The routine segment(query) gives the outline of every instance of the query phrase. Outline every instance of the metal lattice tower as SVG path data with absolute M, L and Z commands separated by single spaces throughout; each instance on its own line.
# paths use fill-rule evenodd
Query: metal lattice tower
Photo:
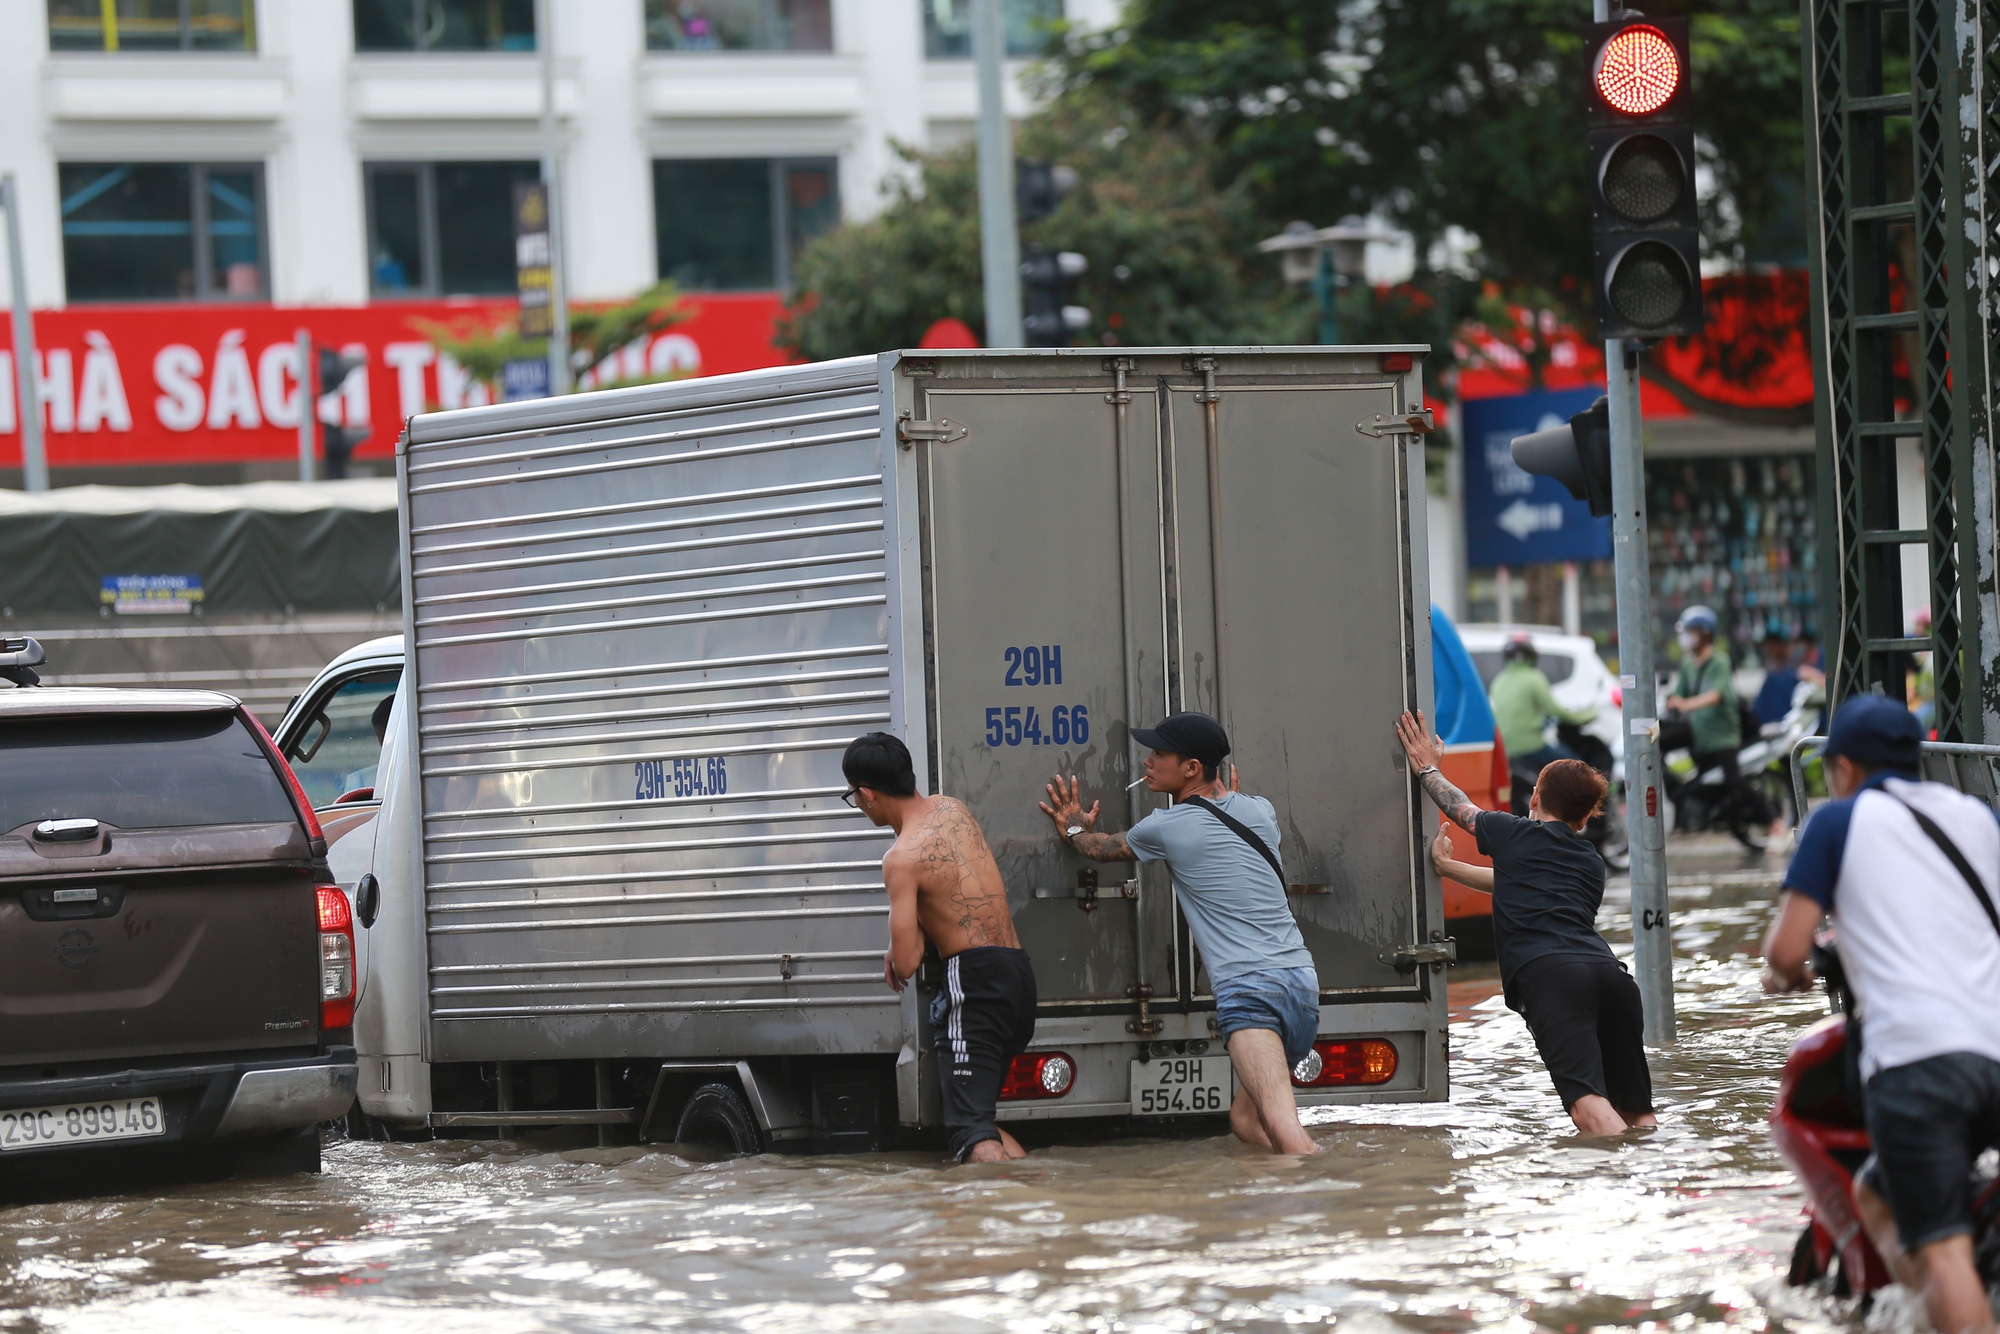
M 1807 114 L 1813 128 L 1817 226 L 1810 228 L 1822 559 L 1822 622 L 1834 700 L 1877 687 L 1900 699 L 1911 652 L 1930 651 L 1936 686 L 1936 732 L 1941 741 L 2000 739 L 2000 630 L 1994 609 L 1994 500 L 1989 368 L 2000 332 L 2000 179 L 2000 0 L 1801 0 L 1808 43 Z M 1932 626 L 1929 637 L 1905 636 L 1901 568 L 1904 549 L 1925 550 Z M 1897 441 L 1916 440 L 1922 466 L 1924 528 L 1898 527 Z M 1898 346 L 1904 353 L 1908 391 L 1898 413 Z

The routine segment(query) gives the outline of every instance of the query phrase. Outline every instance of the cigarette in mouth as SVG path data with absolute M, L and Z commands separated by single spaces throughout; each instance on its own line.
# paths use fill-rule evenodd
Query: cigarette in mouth
M 1125 790 L 1129 791 L 1138 786 L 1146 781 L 1145 777 L 1143 774 L 1140 778 L 1136 779 L 1131 783 L 1127 784 Z

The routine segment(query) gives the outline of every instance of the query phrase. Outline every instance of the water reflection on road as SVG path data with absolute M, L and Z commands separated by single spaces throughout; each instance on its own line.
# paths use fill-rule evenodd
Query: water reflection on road
M 1046 1146 L 1017 1166 L 949 1170 L 920 1155 L 699 1162 L 650 1148 L 548 1152 L 473 1143 L 331 1145 L 322 1178 L 200 1186 L 0 1210 L 0 1328 L 79 1330 L 393 1329 L 431 1334 L 462 1330 L 1273 1330 L 1332 1325 L 1358 1332 L 1765 1329 L 1828 1330 L 1851 1321 L 1845 1306 L 1783 1288 L 1779 1276 L 1799 1225 L 1798 1196 L 1763 1130 L 1777 1068 L 1792 1034 L 1820 1008 L 1815 1000 L 1765 1001 L 1747 955 L 1771 914 L 1769 878 L 1725 875 L 1675 888 L 1681 1044 L 1655 1061 L 1662 1129 L 1609 1147 L 1573 1138 L 1519 1019 L 1501 1006 L 1491 969 L 1466 969 L 1452 987 L 1453 1098 L 1448 1105 L 1322 1109 L 1310 1117 L 1325 1154 L 1311 1161 L 1271 1160 L 1221 1138 L 1138 1140 Z M 1613 898 L 1602 923 L 1622 951 L 1628 945 L 1623 903 Z

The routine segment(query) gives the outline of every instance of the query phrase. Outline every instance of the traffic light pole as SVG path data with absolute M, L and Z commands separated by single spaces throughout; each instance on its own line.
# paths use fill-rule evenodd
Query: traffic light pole
M 1020 249 L 1015 208 L 1015 171 L 1010 133 L 1004 102 L 1004 37 L 999 0 L 972 0 L 970 11 L 972 44 L 978 80 L 977 169 L 986 335 L 987 347 L 1014 348 L 1024 346 Z
M 297 375 L 300 406 L 298 429 L 299 482 L 310 483 L 315 480 L 316 445 L 314 438 L 317 422 L 316 350 L 309 331 L 301 327 L 295 333 L 295 352 L 298 368 Z
M 18 180 L 12 172 L 0 176 L 0 206 L 6 210 L 12 301 L 13 360 L 18 390 L 17 411 L 22 449 L 24 489 L 28 491 L 47 491 L 49 486 L 36 372 L 37 363 L 32 315 L 26 284 L 26 267 L 22 248 Z
M 1658 724 L 1639 388 L 1639 347 L 1621 338 L 1605 342 L 1613 513 L 1614 567 L 1617 601 L 1631 903 L 1635 971 L 1642 998 L 1644 1042 L 1658 1046 L 1675 1042 L 1672 946 L 1664 853 L 1663 790 Z M 1611 0 L 1593 0 L 1593 21 L 1611 21 Z
M 1645 1041 L 1658 1046 L 1675 1041 L 1672 942 L 1669 921 L 1662 813 L 1662 770 L 1658 734 L 1645 485 L 1642 448 L 1637 345 L 1616 338 L 1605 343 L 1613 509 L 1613 531 L 1627 806 L 1627 827 L 1635 972 L 1642 997 Z

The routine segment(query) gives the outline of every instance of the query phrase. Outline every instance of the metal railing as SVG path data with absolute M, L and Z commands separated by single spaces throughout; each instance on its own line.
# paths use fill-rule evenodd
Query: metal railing
M 1921 776 L 1927 781 L 1943 782 L 2000 810 L 2000 745 L 1944 742 L 1925 742 L 1922 747 Z M 1811 735 L 1797 739 L 1791 748 L 1788 758 L 1794 797 L 1794 828 L 1803 824 L 1807 804 L 1806 764 L 1825 747 L 1827 739 L 1824 735 Z

